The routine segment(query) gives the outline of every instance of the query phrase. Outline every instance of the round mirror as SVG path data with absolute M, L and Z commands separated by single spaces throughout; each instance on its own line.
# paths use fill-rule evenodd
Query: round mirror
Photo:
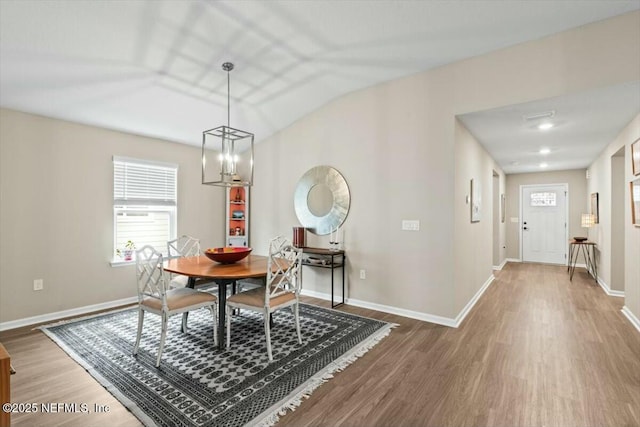
M 317 217 L 322 217 L 328 214 L 333 206 L 333 194 L 330 188 L 326 184 L 322 183 L 314 186 L 309 190 L 307 197 L 307 204 L 311 213 Z
M 309 170 L 302 176 L 297 185 L 294 196 L 294 205 L 297 217 L 302 225 L 316 235 L 327 235 L 343 223 L 348 213 L 350 205 L 350 193 L 345 179 L 336 169 L 326 166 L 318 166 Z

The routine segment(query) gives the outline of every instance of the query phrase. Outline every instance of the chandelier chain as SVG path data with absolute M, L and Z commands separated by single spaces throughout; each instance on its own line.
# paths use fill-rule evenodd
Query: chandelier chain
M 234 64 L 230 62 L 226 62 L 222 64 L 222 68 L 227 72 L 227 121 L 227 127 L 230 127 L 230 71 L 234 69 Z

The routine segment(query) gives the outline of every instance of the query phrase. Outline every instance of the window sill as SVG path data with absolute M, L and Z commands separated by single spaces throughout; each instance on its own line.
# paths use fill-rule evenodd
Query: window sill
M 135 264 L 135 260 L 126 261 L 119 259 L 115 260 L 110 261 L 110 266 L 113 267 L 121 267 Z

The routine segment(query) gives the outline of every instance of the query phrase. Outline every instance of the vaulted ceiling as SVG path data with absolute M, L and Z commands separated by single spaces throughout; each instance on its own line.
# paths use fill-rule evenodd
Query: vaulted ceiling
M 352 91 L 638 9 L 639 0 L 517 1 L 506 0 L 484 1 L 204 1 L 2 0 L 0 4 L 0 103 L 2 107 L 199 146 L 203 130 L 227 123 L 227 76 L 220 64 L 231 61 L 236 67 L 231 73 L 231 126 L 254 132 L 259 142 L 330 101 Z M 505 146 L 498 136 L 501 116 L 520 115 L 519 106 L 513 111 L 498 111 L 462 118 L 504 168 L 517 173 L 519 160 L 502 152 Z M 623 116 L 640 111 L 640 101 L 628 98 Z M 610 129 L 619 125 L 620 120 L 602 124 Z M 537 104 L 534 109 L 554 107 Z M 604 94 L 594 94 L 604 99 L 612 100 Z M 567 166 L 584 167 L 584 162 Z

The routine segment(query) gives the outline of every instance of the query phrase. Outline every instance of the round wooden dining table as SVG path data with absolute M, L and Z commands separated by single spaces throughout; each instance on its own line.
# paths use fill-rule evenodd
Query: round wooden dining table
M 250 255 L 244 259 L 231 264 L 221 264 L 213 261 L 203 255 L 191 257 L 181 257 L 168 260 L 163 263 L 164 271 L 189 276 L 187 287 L 194 288 L 198 278 L 205 278 L 212 279 L 218 286 L 218 348 L 223 350 L 224 344 L 226 295 L 228 285 L 235 285 L 237 280 L 249 278 L 267 278 L 267 256 Z M 183 330 L 186 330 L 188 312 L 184 312 L 183 317 Z

